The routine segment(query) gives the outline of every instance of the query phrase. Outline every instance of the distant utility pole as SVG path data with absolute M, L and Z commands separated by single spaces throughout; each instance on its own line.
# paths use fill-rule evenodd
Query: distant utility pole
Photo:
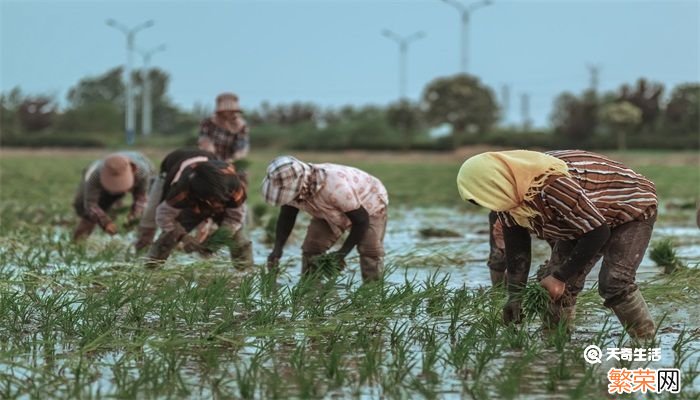
M 528 131 L 532 126 L 532 122 L 530 118 L 530 95 L 527 93 L 523 93 L 521 96 L 521 112 L 523 128 L 524 131 Z
M 486 0 L 466 6 L 463 4 L 455 0 L 440 0 L 456 8 L 460 14 L 461 18 L 461 58 L 460 69 L 461 73 L 466 74 L 468 71 L 468 31 L 471 13 L 478 9 L 492 4 L 492 0 Z
M 508 118 L 510 103 L 510 85 L 504 83 L 501 88 L 501 104 L 504 122 L 507 122 Z
M 420 31 L 404 37 L 397 34 L 387 29 L 382 30 L 382 35 L 396 42 L 399 47 L 399 100 L 406 100 L 407 80 L 407 58 L 408 48 L 411 43 L 425 37 L 425 32 Z
M 601 67 L 598 65 L 594 65 L 590 64 L 586 66 L 589 71 L 590 77 L 590 89 L 593 93 L 597 93 L 598 88 L 599 84 L 599 79 Z
M 142 134 L 145 136 L 150 136 L 152 131 L 152 106 L 151 83 L 149 73 L 150 62 L 152 55 L 158 52 L 165 51 L 166 45 L 162 44 L 148 51 L 138 50 L 143 59 L 143 68 L 141 72 L 141 76 L 143 84 L 142 103 Z
M 126 106 L 125 127 L 127 144 L 133 144 L 135 137 L 135 114 L 133 98 L 131 76 L 132 63 L 135 37 L 136 33 L 142 30 L 154 26 L 154 20 L 149 20 L 138 25 L 130 29 L 126 26 L 113 19 L 108 19 L 106 22 L 107 25 L 116 29 L 125 34 L 127 41 L 127 61 L 125 70 L 126 80 Z

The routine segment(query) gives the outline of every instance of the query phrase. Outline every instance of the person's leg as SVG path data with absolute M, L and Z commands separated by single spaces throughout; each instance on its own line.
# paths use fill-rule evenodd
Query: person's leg
M 139 250 L 148 246 L 152 243 L 157 229 L 157 225 L 155 220 L 156 210 L 158 205 L 162 197 L 164 182 L 164 178 L 160 176 L 155 177 L 149 191 L 147 203 L 144 211 L 139 222 L 138 233 L 138 238 L 135 244 L 136 249 Z
M 162 232 L 158 238 L 151 247 L 147 256 L 151 263 L 156 263 L 164 261 L 168 258 L 172 251 L 188 232 L 192 230 L 201 222 L 207 218 L 207 217 L 186 209 L 179 214 L 176 219 L 178 223 L 176 229 L 166 232 Z
M 599 277 L 599 293 L 605 300 L 604 306 L 611 308 L 631 337 L 643 339 L 653 337 L 655 330 L 655 326 L 647 305 L 635 282 L 636 272 L 642 260 L 651 237 L 656 214 L 649 219 L 645 221 L 634 221 L 623 224 L 612 230 L 611 236 L 604 250 L 603 262 Z
M 306 236 L 302 245 L 302 275 L 306 275 L 313 272 L 313 266 L 311 262 L 312 258 L 326 252 L 338 239 L 340 235 L 334 232 L 325 220 L 313 217 L 307 229 Z
M 547 313 L 544 319 L 543 324 L 546 328 L 551 329 L 561 322 L 566 324 L 568 330 L 573 329 L 573 322 L 575 318 L 577 296 L 582 290 L 585 284 L 585 279 L 600 258 L 602 256 L 598 255 L 588 262 L 579 273 L 571 277 L 566 283 L 566 287 L 563 295 L 557 300 L 551 302 Z M 537 279 L 541 280 L 563 266 L 576 245 L 576 241 L 568 241 L 560 240 L 550 244 L 552 251 L 549 261 L 540 268 L 537 273 Z
M 496 213 L 492 211 L 489 214 L 489 254 L 487 262 L 487 266 L 489 267 L 491 280 L 493 286 L 501 285 L 505 285 L 506 281 L 506 269 L 505 248 L 502 225 L 497 219 Z
M 78 241 L 89 236 L 95 228 L 96 224 L 85 217 L 86 215 L 84 207 L 84 180 L 81 179 L 81 182 L 76 192 L 73 203 L 73 207 L 80 220 L 73 233 L 73 241 Z
M 363 282 L 365 283 L 378 280 L 382 277 L 383 269 L 383 258 L 385 254 L 383 243 L 387 222 L 387 217 L 386 212 L 382 214 L 371 216 L 369 226 L 366 233 L 359 242 L 357 247 L 360 258 L 360 264 Z

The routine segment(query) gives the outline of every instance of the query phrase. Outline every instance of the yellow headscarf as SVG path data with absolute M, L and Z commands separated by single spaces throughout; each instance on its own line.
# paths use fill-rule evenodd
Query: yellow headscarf
M 524 150 L 514 150 L 512 151 L 488 152 L 479 154 L 468 159 L 462 164 L 457 177 L 457 184 L 460 195 L 465 201 L 472 200 L 482 206 L 494 211 L 504 211 L 510 214 L 518 225 L 527 228 L 531 227 L 530 219 L 541 213 L 525 205 L 524 201 L 531 200 L 538 192 L 549 176 L 554 175 L 570 176 L 567 165 L 564 161 L 544 153 Z

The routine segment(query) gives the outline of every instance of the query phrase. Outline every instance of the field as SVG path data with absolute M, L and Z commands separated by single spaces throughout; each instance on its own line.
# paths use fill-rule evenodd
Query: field
M 610 367 L 681 368 L 682 392 L 672 398 L 699 399 L 700 391 L 700 236 L 694 222 L 694 204 L 700 193 L 700 156 L 695 152 L 638 152 L 610 155 L 627 163 L 656 182 L 662 205 L 653 240 L 672 239 L 679 258 L 689 267 L 668 276 L 646 256 L 637 277 L 659 328 L 656 342 L 647 346 L 662 348 L 660 362 L 605 361 L 589 366 L 582 357 L 583 349 L 594 343 L 602 348 L 627 346 L 629 339 L 597 294 L 594 270 L 582 295 L 574 333 L 543 331 L 537 316 L 516 327 L 505 327 L 500 320 L 505 293 L 490 287 L 485 259 L 488 252 L 486 213 L 460 201 L 454 182 L 456 172 L 465 155 L 484 150 L 472 148 L 452 154 L 392 153 L 294 154 L 307 161 L 349 163 L 382 178 L 390 192 L 391 210 L 387 238 L 387 272 L 382 283 L 361 287 L 356 255 L 352 252 L 346 272 L 327 281 L 299 280 L 299 248 L 307 220 L 300 219 L 285 251 L 283 274 L 277 277 L 261 269 L 235 270 L 223 253 L 205 259 L 178 253 L 160 270 L 146 270 L 130 247 L 134 232 L 112 237 L 96 232 L 85 244 L 73 245 L 68 238 L 76 222 L 70 205 L 82 168 L 101 153 L 82 151 L 38 151 L 2 150 L 0 167 L 0 398 L 309 398 L 313 397 L 402 398 L 609 398 L 607 372 Z M 275 154 L 265 151 L 251 157 L 251 230 L 257 263 L 262 264 L 270 249 L 265 226 L 276 210 L 263 206 L 258 189 L 266 164 Z M 418 231 L 429 227 L 457 232 L 457 237 L 422 238 Z M 536 244 L 532 271 L 548 256 L 545 245 Z M 146 152 L 157 162 L 165 153 L 155 150 Z

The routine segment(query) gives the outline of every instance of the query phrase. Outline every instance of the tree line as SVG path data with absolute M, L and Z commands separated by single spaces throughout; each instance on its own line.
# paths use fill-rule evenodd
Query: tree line
M 246 109 L 245 116 L 252 129 L 253 145 L 309 149 L 452 149 L 459 146 L 479 143 L 517 147 L 551 147 L 604 148 L 651 147 L 698 148 L 700 133 L 700 83 L 688 83 L 675 86 L 666 97 L 663 85 L 642 78 L 613 92 L 599 93 L 592 89 L 579 94 L 564 92 L 554 100 L 550 129 L 537 131 L 503 125 L 501 108 L 493 90 L 474 76 L 459 74 L 435 79 L 426 85 L 419 101 L 401 100 L 384 106 L 325 108 L 312 103 L 299 102 L 273 105 L 264 102 L 259 107 Z M 117 67 L 98 75 L 83 78 L 68 90 L 65 109 L 59 109 L 56 99 L 45 95 L 25 94 L 17 87 L 0 96 L 0 104 L 3 145 L 54 145 L 95 146 L 117 144 L 122 140 L 125 89 L 122 67 Z M 169 73 L 156 68 L 148 71 L 151 87 L 154 131 L 162 136 L 181 137 L 184 142 L 192 142 L 200 120 L 211 112 L 210 106 L 197 105 L 188 111 L 176 107 L 168 95 Z M 136 95 L 137 122 L 141 119 L 142 74 L 137 69 L 131 76 Z M 438 138 L 434 134 L 438 126 L 448 133 Z

